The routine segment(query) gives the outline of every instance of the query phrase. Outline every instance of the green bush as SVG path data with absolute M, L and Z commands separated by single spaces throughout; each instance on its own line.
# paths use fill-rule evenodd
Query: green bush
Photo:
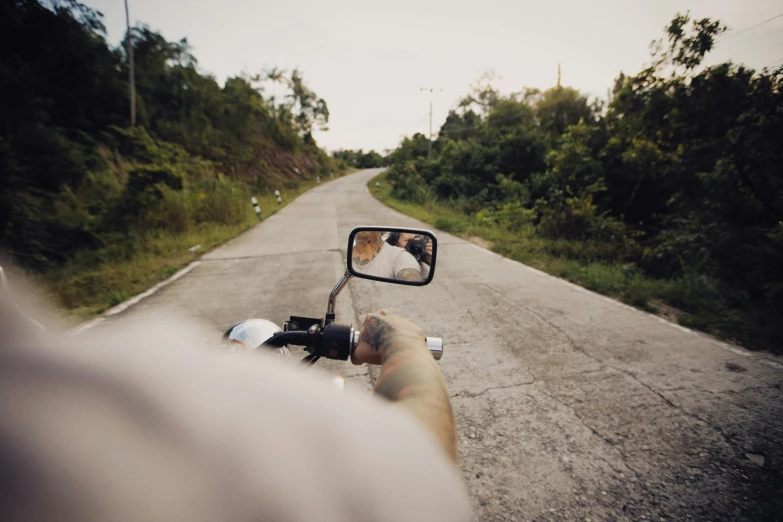
M 532 227 L 536 219 L 536 211 L 530 208 L 526 208 L 522 203 L 516 201 L 513 201 L 502 204 L 499 208 L 493 209 L 485 209 L 477 213 L 477 219 L 483 223 L 489 225 L 496 225 L 510 231 L 520 231 Z
M 437 228 L 446 232 L 455 233 L 457 234 L 463 232 L 467 228 L 464 220 L 450 216 L 440 216 L 435 219 L 434 226 Z
M 248 212 L 252 211 L 250 204 L 250 194 L 247 186 L 223 176 L 219 176 L 214 180 L 200 185 L 196 188 L 197 212 L 195 218 L 199 221 L 226 224 L 236 224 L 240 223 L 248 218 Z
M 387 173 L 387 179 L 391 184 L 393 197 L 405 201 L 422 204 L 432 198 L 431 192 L 424 180 L 418 173 L 413 162 L 409 161 L 401 164 L 392 166 Z
M 540 218 L 537 231 L 543 237 L 556 239 L 561 238 L 573 240 L 587 240 L 602 241 L 625 244 L 630 241 L 625 224 L 620 221 L 609 216 L 605 213 L 599 214 L 591 195 L 581 197 L 574 197 L 566 198 L 563 203 L 553 205 L 541 200 L 536 205 Z
M 157 218 L 155 228 L 176 233 L 184 233 L 189 231 L 192 227 L 194 223 L 194 196 L 190 191 L 174 190 L 168 187 L 162 187 L 162 197 L 154 214 Z

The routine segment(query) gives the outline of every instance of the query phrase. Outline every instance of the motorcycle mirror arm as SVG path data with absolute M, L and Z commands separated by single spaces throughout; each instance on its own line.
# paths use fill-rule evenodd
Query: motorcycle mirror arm
M 332 323 L 335 319 L 335 306 L 336 298 L 352 277 L 352 275 L 347 269 L 332 291 L 329 298 L 325 320 L 325 325 Z

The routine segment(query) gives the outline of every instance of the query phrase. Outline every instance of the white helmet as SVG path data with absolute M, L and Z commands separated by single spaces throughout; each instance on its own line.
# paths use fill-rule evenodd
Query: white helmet
M 264 319 L 248 319 L 235 324 L 228 328 L 223 335 L 226 345 L 230 351 L 254 351 L 258 349 L 270 338 L 276 333 L 283 331 L 274 323 Z M 278 355 L 288 355 L 288 349 L 284 346 L 278 349 Z M 278 347 L 269 347 L 270 349 Z

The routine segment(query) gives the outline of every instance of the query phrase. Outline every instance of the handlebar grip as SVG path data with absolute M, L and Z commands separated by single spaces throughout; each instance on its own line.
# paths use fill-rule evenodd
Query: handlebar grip
M 440 360 L 443 354 L 444 347 L 442 338 L 434 337 L 425 337 L 427 347 L 435 360 Z M 353 330 L 351 336 L 352 340 L 351 349 L 352 354 L 359 342 L 359 330 Z
M 443 342 L 442 338 L 434 337 L 425 337 L 428 349 L 433 356 L 435 360 L 440 360 L 443 354 Z

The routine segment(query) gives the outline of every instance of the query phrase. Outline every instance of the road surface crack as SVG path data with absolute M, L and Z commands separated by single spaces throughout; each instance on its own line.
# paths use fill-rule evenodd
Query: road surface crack
M 520 307 L 527 311 L 532 315 L 562 334 L 567 340 L 572 348 L 592 360 L 609 368 L 619 372 L 628 377 L 655 395 L 670 407 L 673 408 L 711 428 L 721 436 L 729 446 L 735 449 L 739 456 L 744 455 L 744 450 L 741 446 L 725 433 L 721 427 L 710 421 L 681 407 L 648 384 L 641 380 L 634 374 L 626 370 L 611 365 L 589 353 L 582 347 L 561 327 L 553 323 L 538 312 L 523 304 L 508 298 L 492 287 L 487 286 L 492 290 L 501 298 L 510 301 Z
M 619 369 L 617 370 L 627 375 L 633 379 L 638 383 L 657 396 L 671 407 L 712 428 L 732 447 L 741 455 L 744 455 L 744 449 L 724 432 L 722 428 L 712 422 L 705 419 L 696 414 L 689 411 L 683 408 L 672 401 L 646 383 L 640 380 L 630 373 Z
M 590 431 L 595 436 L 601 439 L 604 443 L 617 452 L 623 464 L 628 471 L 632 472 L 642 486 L 644 487 L 640 474 L 638 471 L 628 464 L 628 458 L 624 451 L 609 438 L 605 436 L 586 422 L 573 406 L 567 404 L 550 393 L 543 389 L 540 389 L 541 393 L 570 411 L 573 415 L 580 423 L 584 427 Z
M 458 392 L 450 396 L 453 398 L 462 397 L 470 398 L 474 398 L 482 395 L 490 391 L 495 390 L 507 389 L 520 387 L 533 385 L 537 381 L 533 380 L 532 381 L 501 386 L 489 387 L 479 392 L 475 393 L 464 391 Z
M 685 386 L 673 388 L 664 388 L 659 391 L 665 392 L 688 391 L 697 391 L 717 395 L 736 395 L 751 391 L 756 391 L 774 389 L 781 390 L 781 383 L 774 384 L 761 386 L 754 386 L 748 387 L 738 390 L 724 390 L 720 391 L 710 390 L 698 387 L 693 387 Z
M 543 383 L 554 382 L 571 379 L 577 376 L 588 374 L 597 373 L 606 371 L 609 367 L 602 365 L 600 368 L 587 370 L 582 371 L 573 373 L 560 377 L 549 379 L 538 379 L 534 382 L 541 382 Z

